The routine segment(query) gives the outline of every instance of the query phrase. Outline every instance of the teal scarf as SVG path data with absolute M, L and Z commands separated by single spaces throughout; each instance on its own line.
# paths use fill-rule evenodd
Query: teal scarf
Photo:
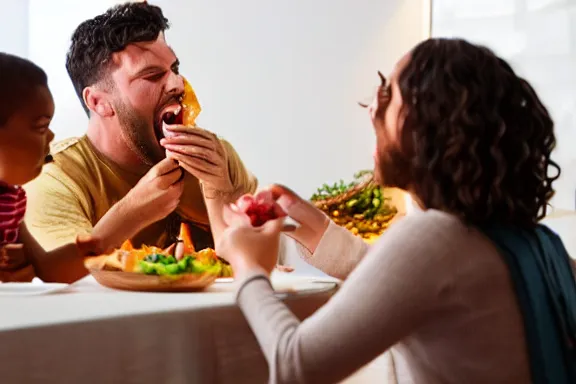
M 496 245 L 509 269 L 524 321 L 533 384 L 569 384 L 576 383 L 576 284 L 569 261 L 569 256 L 560 238 L 546 226 L 540 225 L 531 231 L 499 225 L 491 225 L 480 229 Z

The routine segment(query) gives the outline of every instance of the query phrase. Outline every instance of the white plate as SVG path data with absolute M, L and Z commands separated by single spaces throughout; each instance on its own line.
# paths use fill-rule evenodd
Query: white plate
M 52 293 L 66 289 L 70 285 L 63 283 L 37 283 L 34 282 L 30 283 L 0 283 L 0 296 L 22 296 L 39 295 Z
M 220 278 L 217 278 L 215 282 L 218 283 L 229 283 L 234 282 L 234 278 L 230 277 L 224 277 Z

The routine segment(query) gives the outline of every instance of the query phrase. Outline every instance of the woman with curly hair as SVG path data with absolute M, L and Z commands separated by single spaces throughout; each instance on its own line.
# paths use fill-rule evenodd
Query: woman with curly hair
M 301 225 L 290 233 L 308 252 L 307 261 L 332 275 L 345 279 L 341 288 L 323 308 L 302 323 L 275 296 L 269 280 L 283 226 L 282 220 L 271 221 L 259 228 L 252 228 L 241 208 L 232 205 L 225 215 L 229 226 L 217 250 L 232 264 L 240 284 L 237 300 L 270 363 L 270 382 L 336 383 L 386 351 L 391 351 L 398 383 L 575 383 L 576 309 L 576 286 L 568 255 L 559 237 L 538 221 L 546 215 L 548 201 L 554 193 L 552 186 L 561 169 L 549 158 L 556 142 L 551 117 L 531 86 L 489 49 L 454 39 L 430 39 L 418 45 L 398 63 L 388 82 L 384 79 L 369 110 L 376 136 L 375 173 L 382 186 L 400 187 L 410 192 L 422 209 L 393 224 L 372 248 L 333 223 L 319 211 L 284 187 L 276 186 L 270 188 L 284 211 Z

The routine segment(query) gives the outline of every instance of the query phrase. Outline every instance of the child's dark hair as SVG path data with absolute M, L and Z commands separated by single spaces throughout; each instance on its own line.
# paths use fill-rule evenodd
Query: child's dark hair
M 40 86 L 47 87 L 47 75 L 39 66 L 28 60 L 8 53 L 0 52 L 0 127 L 6 124 L 11 115 L 20 107 L 23 105 L 35 87 Z

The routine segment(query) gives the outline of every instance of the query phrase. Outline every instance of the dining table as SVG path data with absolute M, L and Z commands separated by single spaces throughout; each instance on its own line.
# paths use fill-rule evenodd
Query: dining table
M 113 290 L 100 285 L 89 276 L 56 292 L 40 295 L 23 293 L 15 295 L 0 293 L 0 384 L 57 383 L 124 383 L 128 384 L 167 383 L 267 383 L 269 369 L 254 335 L 235 302 L 236 284 L 232 282 L 220 280 L 203 291 L 192 293 L 149 293 Z M 315 270 L 296 257 L 290 257 L 286 261 L 297 268 L 295 273 L 273 272 L 271 281 L 278 295 L 292 310 L 303 321 L 329 300 L 340 286 L 341 282 Z M 554 210 L 542 221 L 561 237 L 570 255 L 576 257 L 576 210 Z M 360 384 L 380 382 L 389 375 L 391 367 L 390 353 L 386 352 L 345 380 L 340 384 Z M 292 250 L 288 256 L 297 254 Z
M 254 335 L 235 301 L 236 283 L 231 279 L 218 281 L 200 292 L 177 293 L 140 292 L 116 290 L 101 286 L 91 275 L 73 284 L 60 286 L 57 290 L 43 293 L 32 290 L 20 290 L 0 289 L 0 384 L 56 383 L 60 384 L 101 383 L 137 384 L 232 383 L 266 383 L 268 379 L 268 367 Z M 271 281 L 278 297 L 286 303 L 301 321 L 311 315 L 337 291 L 340 281 L 331 277 L 274 272 Z

